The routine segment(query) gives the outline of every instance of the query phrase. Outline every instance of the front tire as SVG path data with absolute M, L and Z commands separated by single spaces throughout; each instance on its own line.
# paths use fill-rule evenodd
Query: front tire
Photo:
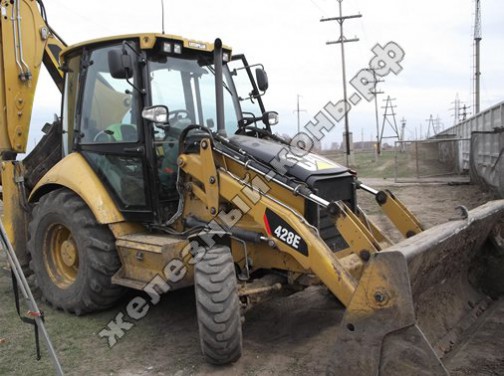
M 29 225 L 29 237 L 27 248 L 31 255 L 30 267 L 34 272 L 37 283 L 45 300 L 55 307 L 78 315 L 108 308 L 113 305 L 123 295 L 124 289 L 111 283 L 111 278 L 120 267 L 120 262 L 115 247 L 115 239 L 107 226 L 99 224 L 86 204 L 74 193 L 67 189 L 58 189 L 43 196 L 33 210 L 33 218 Z
M 215 246 L 208 250 L 195 265 L 195 290 L 198 322 L 201 350 L 206 359 L 210 363 L 220 365 L 231 363 L 239 359 L 242 352 L 242 332 L 240 306 L 235 268 L 232 256 L 229 247 L 223 246 Z

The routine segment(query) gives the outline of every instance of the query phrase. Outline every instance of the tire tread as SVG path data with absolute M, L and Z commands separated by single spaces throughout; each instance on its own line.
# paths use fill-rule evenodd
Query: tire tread
M 198 322 L 201 348 L 206 360 L 210 363 L 219 365 L 231 363 L 240 358 L 242 351 L 242 333 L 240 307 L 234 263 L 229 247 L 223 246 L 215 246 L 208 251 L 195 266 L 195 287 Z

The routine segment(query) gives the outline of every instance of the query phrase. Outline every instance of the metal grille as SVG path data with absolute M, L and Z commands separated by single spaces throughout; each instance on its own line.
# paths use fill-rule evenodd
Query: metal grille
M 406 179 L 410 182 L 413 178 L 418 180 L 443 176 L 459 174 L 465 172 L 463 157 L 462 153 L 465 148 L 469 149 L 470 139 L 434 139 L 436 140 L 412 141 L 399 141 L 395 142 L 395 164 L 394 175 L 396 183 Z
M 335 252 L 342 250 L 348 247 L 348 245 L 336 228 L 334 222 L 328 214 L 326 209 L 321 209 L 319 217 L 319 224 L 318 228 L 320 232 L 321 237 L 332 251 Z
M 350 176 L 343 177 L 321 178 L 314 183 L 314 188 L 318 195 L 328 201 L 344 201 L 353 208 L 355 207 L 355 191 L 354 178 Z M 310 208 L 307 212 L 307 219 L 318 228 L 322 238 L 333 252 L 339 251 L 348 247 L 348 245 L 336 228 L 332 219 L 326 209 L 316 207 L 315 204 L 310 203 Z

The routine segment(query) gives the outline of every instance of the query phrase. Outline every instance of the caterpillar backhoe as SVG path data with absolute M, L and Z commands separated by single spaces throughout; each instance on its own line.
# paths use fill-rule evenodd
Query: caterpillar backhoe
M 328 373 L 338 375 L 447 375 L 442 359 L 482 311 L 504 292 L 502 266 L 504 201 L 491 202 L 469 212 L 466 218 L 426 230 L 392 192 L 378 191 L 361 183 L 354 171 L 308 151 L 306 143 L 288 142 L 273 134 L 271 129 L 278 121 L 278 114 L 265 108 L 263 97 L 269 81 L 262 65 L 250 65 L 244 55 L 236 55 L 217 38 L 212 44 L 165 34 L 151 33 L 108 37 L 67 47 L 48 24 L 42 0 L 1 1 L 0 114 L 1 179 L 6 229 L 17 254 L 27 271 L 31 269 L 47 304 L 77 315 L 113 307 L 127 288 L 147 292 L 128 304 L 128 313 L 139 320 L 159 298 L 157 294 L 194 285 L 201 347 L 204 356 L 210 363 L 225 364 L 238 360 L 242 351 L 242 323 L 246 310 L 261 297 L 287 285 L 299 287 L 321 282 L 346 308 L 338 333 L 328 351 L 334 351 Z M 15 158 L 26 151 L 36 82 L 43 63 L 62 92 L 61 117 L 44 127 L 45 137 L 21 162 Z M 377 204 L 406 239 L 394 245 L 357 204 L 356 190 L 360 189 L 375 197 Z M 311 131 L 324 131 L 314 123 Z

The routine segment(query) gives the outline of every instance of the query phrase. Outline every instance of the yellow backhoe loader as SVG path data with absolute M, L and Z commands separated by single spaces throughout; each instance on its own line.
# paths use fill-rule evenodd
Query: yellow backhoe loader
M 3 0 L 0 4 L 1 15 L 0 96 L 0 140 L 4 222 L 19 259 L 32 270 L 46 303 L 78 315 L 112 307 L 128 288 L 146 291 L 154 299 L 157 293 L 194 285 L 202 353 L 209 362 L 222 365 L 238 360 L 242 351 L 242 317 L 257 297 L 288 284 L 299 287 L 321 282 L 346 308 L 338 335 L 328 351 L 335 352 L 327 372 L 337 375 L 446 375 L 442 358 L 493 300 L 504 292 L 502 271 L 504 201 L 491 202 L 468 213 L 467 218 L 426 230 L 390 191 L 376 191 L 360 182 L 353 171 L 275 136 L 270 129 L 279 121 L 276 112 L 266 110 L 262 97 L 269 85 L 263 66 L 249 64 L 244 55 L 236 55 L 217 38 L 212 44 L 171 35 L 151 33 L 108 37 L 67 47 L 47 23 L 42 0 Z M 44 127 L 45 137 L 21 163 L 15 158 L 26 151 L 34 94 L 42 63 L 46 66 L 62 94 L 61 118 Z M 356 189 L 367 191 L 406 239 L 395 245 L 368 219 L 357 203 Z M 152 302 L 138 298 L 130 308 L 140 318 Z M 238 77 L 248 79 L 246 95 L 237 94 Z

